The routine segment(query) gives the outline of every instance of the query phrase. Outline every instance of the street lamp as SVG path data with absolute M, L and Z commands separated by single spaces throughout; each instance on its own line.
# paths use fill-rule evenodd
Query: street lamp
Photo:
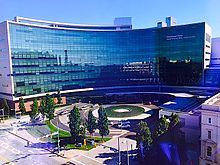
M 128 140 L 124 141 L 126 142 L 123 141 L 122 143 L 126 143 L 127 151 L 127 165 L 131 164 L 130 163 L 129 161 L 129 157 L 128 144 Z
M 59 130 L 59 124 L 58 126 L 59 119 L 59 115 L 58 117 L 57 124 L 58 132 L 57 130 L 58 136 L 58 155 L 60 152 L 60 143 Z
M 121 161 L 120 148 L 120 137 L 118 135 L 118 154 L 119 156 L 118 160 L 118 164 L 121 165 Z

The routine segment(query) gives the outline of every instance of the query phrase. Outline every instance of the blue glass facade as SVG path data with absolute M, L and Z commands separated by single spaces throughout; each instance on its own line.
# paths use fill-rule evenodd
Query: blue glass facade
M 170 27 L 120 31 L 105 31 L 67 30 L 61 29 L 22 25 L 23 24 L 9 23 L 11 55 L 12 57 L 12 66 L 14 85 L 14 96 L 16 97 L 61 90 L 66 90 L 93 87 L 103 87 L 129 85 L 163 84 L 170 85 L 199 85 L 203 71 L 203 64 L 205 23 L 201 23 Z

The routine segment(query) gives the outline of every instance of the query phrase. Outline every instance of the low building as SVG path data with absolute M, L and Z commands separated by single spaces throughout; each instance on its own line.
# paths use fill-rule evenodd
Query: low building
M 202 105 L 200 109 L 201 115 L 201 150 L 200 161 L 200 165 L 219 165 L 220 163 L 220 114 L 220 93 L 205 101 L 206 102 Z

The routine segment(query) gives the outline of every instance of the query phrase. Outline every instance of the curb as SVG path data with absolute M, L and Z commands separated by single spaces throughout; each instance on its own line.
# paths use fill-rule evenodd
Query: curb
M 9 133 L 25 141 L 33 143 L 33 142 L 30 141 L 14 133 L 10 131 L 8 131 Z

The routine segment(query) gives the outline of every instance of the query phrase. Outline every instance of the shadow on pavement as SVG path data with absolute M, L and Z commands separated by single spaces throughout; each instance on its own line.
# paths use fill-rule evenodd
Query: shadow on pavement
M 40 148 L 49 150 L 53 150 L 56 146 L 55 144 L 50 142 L 45 142 L 47 143 L 34 143 L 26 147 L 33 148 Z

